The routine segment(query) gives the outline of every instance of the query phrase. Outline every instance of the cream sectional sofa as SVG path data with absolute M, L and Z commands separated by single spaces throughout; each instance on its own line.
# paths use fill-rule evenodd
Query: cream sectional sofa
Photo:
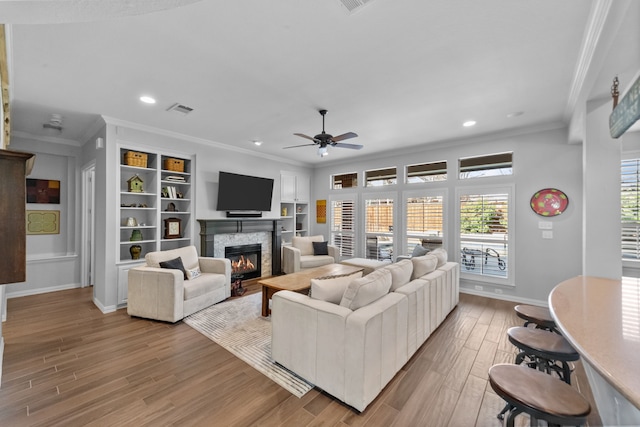
M 310 296 L 288 291 L 277 292 L 272 298 L 272 358 L 278 363 L 359 411 L 363 411 L 442 322 L 459 301 L 459 263 L 447 262 L 445 250 L 437 253 L 400 261 L 378 269 L 363 277 L 346 278 L 336 277 L 312 281 Z M 340 292 L 325 292 L 326 287 L 344 287 L 341 300 L 326 297 L 330 294 L 339 296 Z M 314 298 L 314 289 L 316 295 L 323 295 L 323 299 Z

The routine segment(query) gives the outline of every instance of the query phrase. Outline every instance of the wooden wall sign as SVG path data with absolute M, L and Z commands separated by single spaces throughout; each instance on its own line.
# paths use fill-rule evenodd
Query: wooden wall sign
M 609 121 L 610 133 L 613 138 L 617 138 L 624 134 L 640 117 L 640 74 L 622 99 L 614 109 L 610 116 Z
M 317 200 L 316 203 L 316 217 L 317 223 L 322 224 L 326 223 L 326 200 Z

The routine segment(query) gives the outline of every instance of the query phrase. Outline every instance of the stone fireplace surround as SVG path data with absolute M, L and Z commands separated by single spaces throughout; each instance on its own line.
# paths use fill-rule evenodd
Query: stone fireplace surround
M 262 276 L 276 275 L 281 273 L 281 237 L 282 221 L 278 219 L 248 218 L 222 218 L 218 219 L 198 219 L 201 229 L 200 233 L 201 241 L 201 256 L 225 258 L 225 246 L 260 243 L 262 248 L 262 255 L 261 266 Z

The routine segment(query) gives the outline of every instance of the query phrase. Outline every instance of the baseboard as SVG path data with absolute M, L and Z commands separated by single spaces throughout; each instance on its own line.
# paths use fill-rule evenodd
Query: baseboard
M 20 297 L 52 292 L 64 290 L 74 289 L 82 287 L 80 284 L 66 284 L 57 286 L 44 288 L 30 289 L 10 292 L 6 293 L 7 299 Z
M 98 300 L 94 297 L 93 300 L 94 305 L 104 314 L 105 314 L 117 311 L 118 307 L 114 305 L 112 306 L 105 306 Z
M 460 288 L 460 293 L 464 293 L 483 297 L 501 300 L 514 302 L 533 305 L 539 306 L 548 307 L 548 302 L 534 299 L 519 297 L 511 295 L 499 294 L 483 291 L 479 291 L 472 289 Z

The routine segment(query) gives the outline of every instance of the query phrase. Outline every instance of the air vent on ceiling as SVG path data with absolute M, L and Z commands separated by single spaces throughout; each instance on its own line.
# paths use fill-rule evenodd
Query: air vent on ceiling
M 193 108 L 187 106 L 179 103 L 175 103 L 166 110 L 171 112 L 171 111 L 179 113 L 186 115 L 192 112 Z
M 365 6 L 373 2 L 373 0 L 340 0 L 341 4 L 347 9 L 350 14 L 354 14 L 360 10 Z

